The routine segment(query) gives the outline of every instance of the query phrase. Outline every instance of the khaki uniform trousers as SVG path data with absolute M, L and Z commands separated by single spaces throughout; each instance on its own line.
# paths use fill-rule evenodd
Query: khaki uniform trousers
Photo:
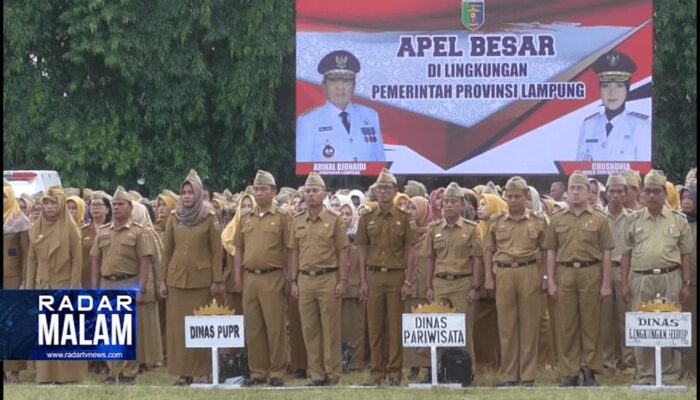
M 243 309 L 245 321 L 245 332 L 250 374 L 251 379 L 258 379 L 264 381 L 269 377 L 283 379 L 285 375 L 288 362 L 287 351 L 287 339 L 285 327 L 285 315 L 284 278 L 283 269 L 260 275 L 246 272 L 243 282 Z
M 447 280 L 436 277 L 433 277 L 433 290 L 435 301 L 439 303 L 448 300 L 457 313 L 464 313 L 466 317 L 466 339 L 467 345 L 465 349 L 470 355 L 472 360 L 472 371 L 476 370 L 476 360 L 474 356 L 474 343 L 473 339 L 474 325 L 474 321 L 473 304 L 467 303 L 467 296 L 472 284 L 472 277 L 470 276 L 454 280 Z
M 400 380 L 402 379 L 402 339 L 401 335 L 402 315 L 404 306 L 400 296 L 405 274 L 403 268 L 384 272 L 377 272 L 369 270 L 367 274 L 368 291 L 367 310 L 367 316 L 370 350 L 370 373 L 372 381 L 382 381 L 386 378 Z
M 632 348 L 625 346 L 625 314 L 628 310 L 627 304 L 624 301 L 621 291 L 621 268 L 618 266 L 612 268 L 612 295 L 601 302 L 600 342 L 602 347 L 602 358 L 604 367 L 612 369 L 618 368 L 623 369 L 634 368 L 634 352 Z
M 417 348 L 405 347 L 403 350 L 403 363 L 404 367 L 414 368 L 430 368 L 430 348 Z M 426 300 L 422 298 L 414 298 L 407 298 L 404 302 L 404 313 L 413 313 L 412 309 L 421 305 L 427 304 Z
M 655 299 L 657 292 L 671 302 L 678 302 L 678 297 L 682 283 L 680 269 L 669 273 L 656 275 L 642 275 L 630 271 L 629 286 L 632 302 L 632 309 L 634 309 L 642 303 Z M 634 351 L 635 355 L 637 375 L 637 379 L 654 379 L 655 373 L 654 369 L 655 363 L 654 349 L 650 348 L 636 347 Z M 680 369 L 680 353 L 673 349 L 669 348 L 662 348 L 661 354 L 662 362 L 662 373 L 664 381 L 668 382 L 677 380 Z
M 558 348 L 559 344 L 557 331 L 556 316 L 556 301 L 545 292 L 540 293 L 540 314 L 538 348 L 538 364 L 544 366 L 548 366 L 556 365 L 560 351 Z
M 307 350 L 304 343 L 299 307 L 299 300 L 290 295 L 285 297 L 286 305 L 285 311 L 287 323 L 286 325 L 289 349 L 289 369 L 293 372 L 307 369 Z
M 106 363 L 109 369 L 111 377 L 118 378 L 120 375 L 127 378 L 134 378 L 138 375 L 139 365 L 138 360 L 125 360 L 121 361 L 109 362 Z M 100 289 L 119 289 L 132 288 L 138 285 L 138 275 L 130 278 L 118 281 L 114 281 L 102 278 L 100 280 Z M 143 311 L 142 306 L 138 304 L 136 312 L 140 315 Z
M 600 351 L 599 341 L 601 264 L 578 268 L 558 266 L 557 271 L 557 283 L 559 294 L 557 305 L 558 328 L 561 352 L 559 358 L 561 371 L 567 376 L 578 376 L 581 368 L 586 368 L 596 372 L 602 372 L 602 359 Z
M 337 271 L 313 277 L 301 273 L 298 277 L 299 291 L 299 311 L 304 342 L 307 350 L 308 372 L 312 380 L 320 380 L 339 381 L 342 371 L 341 340 L 341 324 L 342 298 L 336 298 L 334 292 L 337 281 Z
M 537 353 L 538 349 L 539 317 L 541 310 L 540 272 L 537 264 L 513 268 L 498 268 L 495 280 L 496 305 L 498 309 L 498 322 L 501 352 L 500 376 L 502 380 L 507 382 L 535 380 L 538 358 Z

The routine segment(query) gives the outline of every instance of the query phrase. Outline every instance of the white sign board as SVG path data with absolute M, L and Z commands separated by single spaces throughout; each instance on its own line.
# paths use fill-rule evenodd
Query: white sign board
M 652 312 L 626 312 L 625 337 L 625 345 L 632 347 L 691 347 L 691 313 L 685 313 L 663 312 L 656 313 Z
M 231 316 L 185 316 L 185 335 L 186 347 L 191 348 L 241 348 L 245 346 L 244 341 L 244 319 L 242 315 L 235 315 Z
M 404 347 L 462 347 L 466 346 L 466 332 L 465 315 L 460 313 L 454 313 L 452 314 L 402 314 L 403 323 L 402 326 L 402 338 Z

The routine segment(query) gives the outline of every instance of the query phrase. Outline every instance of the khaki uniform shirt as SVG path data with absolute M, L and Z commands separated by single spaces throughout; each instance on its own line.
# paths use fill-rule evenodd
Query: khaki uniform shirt
M 249 213 L 242 216 L 239 226 L 234 237 L 234 246 L 242 252 L 242 265 L 247 269 L 260 269 L 275 268 L 284 269 L 287 263 L 286 250 L 290 240 L 290 220 L 288 215 L 279 211 L 273 204 L 268 211 L 261 215 L 258 205 Z
M 614 249 L 615 243 L 605 214 L 589 206 L 577 217 L 569 206 L 552 216 L 545 238 L 544 247 L 549 250 L 557 251 L 556 263 L 569 262 L 579 262 L 602 261 L 602 251 Z
M 540 258 L 540 253 L 544 246 L 544 242 L 547 226 L 547 222 L 542 215 L 526 210 L 524 216 L 519 219 L 515 219 L 507 212 L 497 214 L 490 219 L 488 230 L 484 238 L 484 248 L 492 253 L 494 262 L 510 263 L 534 260 Z
M 612 251 L 611 260 L 615 262 L 621 262 L 622 253 L 625 246 L 625 237 L 627 229 L 628 219 L 629 215 L 634 211 L 623 207 L 619 215 L 615 217 L 611 214 L 608 208 L 606 206 L 605 210 L 611 230 L 615 244 L 615 247 Z
M 220 233 L 217 228 L 218 224 L 213 210 L 200 224 L 192 226 L 181 225 L 174 215 L 177 212 L 173 210 L 167 222 L 163 245 L 163 251 L 161 259 L 161 269 L 164 281 L 169 286 L 186 289 L 203 288 L 209 287 L 214 282 L 223 282 L 222 256 L 222 247 Z
M 86 223 L 81 228 L 81 244 L 83 252 L 83 266 L 81 278 L 82 280 L 83 288 L 91 288 L 91 261 L 90 253 L 94 244 L 97 234 L 97 232 L 92 223 Z
M 130 222 L 116 229 L 113 223 L 105 224 L 99 228 L 98 235 L 90 252 L 90 256 L 97 257 L 101 260 L 101 276 L 106 277 L 116 275 L 138 275 L 141 258 L 147 256 L 153 256 L 155 251 L 153 242 L 140 224 Z
M 624 252 L 631 255 L 631 270 L 636 271 L 642 271 L 657 268 L 672 267 L 681 263 L 681 254 L 688 254 L 692 252 L 695 245 L 689 225 L 684 214 L 670 210 L 664 207 L 659 215 L 655 218 L 650 214 L 647 207 L 635 212 L 630 216 L 625 243 Z
M 476 223 L 460 217 L 454 225 L 449 225 L 445 219 L 433 222 L 429 227 L 424 241 L 422 253 L 430 257 L 435 257 L 433 274 L 443 273 L 452 274 L 473 274 L 473 268 L 471 257 L 483 257 L 483 250 L 482 241 Z
M 313 270 L 329 268 L 339 268 L 339 253 L 345 249 L 349 244 L 347 233 L 339 213 L 323 208 L 317 217 L 311 217 L 307 211 L 297 214 L 292 221 L 292 225 L 289 248 L 298 250 L 299 270 Z
M 8 281 L 12 279 L 23 282 L 26 275 L 27 255 L 29 244 L 28 231 L 20 232 L 3 235 L 3 279 Z
M 405 249 L 419 241 L 420 237 L 410 225 L 410 214 L 393 205 L 385 214 L 379 207 L 362 216 L 359 221 L 356 242 L 358 246 L 367 246 L 367 265 L 395 269 L 405 269 Z

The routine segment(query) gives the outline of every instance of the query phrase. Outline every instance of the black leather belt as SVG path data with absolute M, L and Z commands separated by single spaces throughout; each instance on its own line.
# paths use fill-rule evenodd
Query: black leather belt
M 598 264 L 601 262 L 599 261 L 579 261 L 575 262 L 562 262 L 558 263 L 560 264 L 567 267 L 579 268 L 586 267 Z
M 279 270 L 282 270 L 279 268 L 269 268 L 267 269 L 246 269 L 246 272 L 257 275 L 260 275 L 265 274 Z
M 337 270 L 334 268 L 324 268 L 326 269 L 314 270 L 301 270 L 300 272 L 305 275 L 313 277 L 324 275 L 328 273 L 334 272 Z
M 633 271 L 636 273 L 642 275 L 656 275 L 668 273 L 676 270 L 680 268 L 680 267 L 681 266 L 677 265 L 675 266 L 663 268 L 655 268 L 647 270 L 639 271 Z
M 620 267 L 621 265 L 621 263 L 617 261 L 613 261 L 611 263 L 613 268 L 614 267 Z
M 435 277 L 445 280 L 456 280 L 473 275 L 471 274 L 451 274 L 439 273 L 434 275 L 437 276 Z
M 132 274 L 134 275 L 126 274 L 118 274 L 120 275 L 116 275 L 102 276 L 103 279 L 114 281 L 118 281 L 128 279 L 136 276 L 138 275 Z
M 496 265 L 501 268 L 515 268 L 523 266 L 525 266 L 537 263 L 537 259 L 533 259 L 533 260 L 524 261 L 520 262 L 506 263 L 496 261 Z
M 374 266 L 369 266 L 368 269 L 373 272 L 386 272 L 395 271 L 399 271 L 402 269 L 396 268 L 390 268 Z

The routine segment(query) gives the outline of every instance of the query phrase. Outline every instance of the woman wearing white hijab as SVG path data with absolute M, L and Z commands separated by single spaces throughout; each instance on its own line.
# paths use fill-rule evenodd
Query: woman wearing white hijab
M 359 273 L 359 250 L 354 243 L 359 219 L 357 211 L 349 196 L 335 195 L 331 199 L 337 199 L 340 206 L 339 211 L 346 226 L 346 230 L 351 244 L 346 249 L 349 261 L 348 282 L 348 287 L 343 298 L 342 307 L 342 321 L 341 340 L 343 344 L 343 358 L 344 370 L 364 370 L 366 366 L 365 360 L 367 344 L 365 340 L 366 330 L 366 302 L 359 302 L 359 288 L 360 284 Z
M 133 208 L 132 213 L 132 221 L 142 226 L 154 244 L 155 251 L 149 271 L 146 286 L 146 292 L 143 296 L 143 302 L 140 307 L 137 317 L 138 336 L 137 347 L 137 359 L 140 366 L 147 368 L 160 362 L 163 358 L 163 347 L 159 311 L 155 296 L 156 288 L 155 282 L 163 281 L 159 269 L 162 250 L 162 243 L 152 224 L 147 208 L 142 204 L 132 201 Z

